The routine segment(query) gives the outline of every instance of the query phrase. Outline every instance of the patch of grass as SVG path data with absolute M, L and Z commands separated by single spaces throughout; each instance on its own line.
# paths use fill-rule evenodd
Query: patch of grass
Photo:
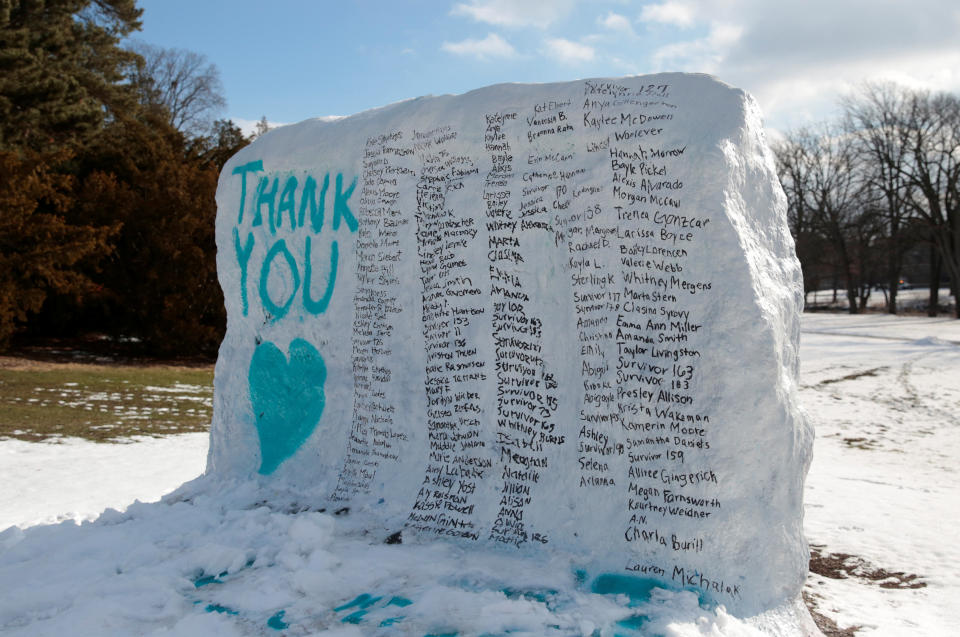
M 865 377 L 871 377 L 876 376 L 879 372 L 884 371 L 889 368 L 884 366 L 876 368 L 855 372 L 838 378 L 828 379 L 819 382 L 816 386 L 821 386 L 850 380 L 854 380 Z
M 861 626 L 857 625 L 841 629 L 835 621 L 828 617 L 818 612 L 818 600 L 823 598 L 818 595 L 810 594 L 805 591 L 801 594 L 815 623 L 825 637 L 855 637 L 856 633 L 860 630 Z
M 898 571 L 891 571 L 875 566 L 860 556 L 844 553 L 826 553 L 823 545 L 810 545 L 811 556 L 809 568 L 811 574 L 832 579 L 855 579 L 867 585 L 874 584 L 886 589 L 912 589 L 923 588 L 928 586 L 921 576 Z M 816 624 L 826 637 L 854 637 L 863 626 L 856 625 L 841 629 L 835 621 L 819 612 L 819 604 L 824 601 L 823 596 L 812 591 L 808 580 L 807 590 L 803 591 L 803 599 Z
M 160 365 L 40 365 L 0 365 L 0 438 L 16 438 L 29 441 L 38 441 L 53 437 L 74 436 L 101 442 L 106 442 L 137 435 L 155 436 L 208 430 L 212 415 L 213 367 L 180 367 Z
M 811 545 L 811 558 L 809 567 L 811 572 L 832 579 L 845 579 L 853 577 L 866 581 L 876 583 L 882 588 L 893 589 L 910 589 L 923 588 L 928 586 L 921 576 L 900 571 L 890 571 L 873 565 L 863 558 L 855 555 L 843 553 L 823 553 L 820 546 Z
M 843 442 L 849 447 L 865 450 L 874 450 L 877 446 L 877 441 L 863 437 L 849 437 L 843 438 Z

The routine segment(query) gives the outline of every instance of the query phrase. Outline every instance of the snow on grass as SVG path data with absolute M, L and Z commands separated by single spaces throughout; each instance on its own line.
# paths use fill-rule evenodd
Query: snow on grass
M 44 364 L 19 368 L 0 368 L 0 439 L 11 437 L 34 442 L 50 438 L 79 437 L 99 441 L 115 441 L 130 437 L 207 431 L 212 415 L 212 369 L 151 366 Z
M 108 511 L 98 522 L 8 529 L 0 534 L 0 631 L 5 635 L 260 635 L 476 634 L 583 635 L 599 634 L 756 635 L 755 627 L 701 603 L 692 592 L 655 590 L 600 596 L 570 568 L 571 556 L 521 562 L 501 552 L 466 552 L 448 543 L 386 544 L 387 532 L 352 529 L 349 512 L 305 511 L 293 494 L 266 494 L 253 484 L 221 485 L 215 496 L 201 479 L 158 504 L 135 504 L 122 513 Z M 803 316 L 801 398 L 817 429 L 814 460 L 807 480 L 805 528 L 815 555 L 805 594 L 826 627 L 832 620 L 839 634 L 948 636 L 958 633 L 960 589 L 960 489 L 956 464 L 960 445 L 960 320 L 811 314 Z M 201 433 L 107 445 L 66 438 L 59 443 L 0 440 L 0 526 L 89 519 L 106 505 L 122 509 L 133 499 L 149 500 L 202 471 L 207 442 Z M 185 390 L 166 394 L 185 397 L 199 393 Z
M 816 428 L 815 454 L 806 486 L 806 534 L 815 551 L 807 592 L 821 612 L 842 627 L 859 627 L 856 635 L 953 635 L 957 632 L 960 579 L 955 569 L 960 562 L 960 476 L 956 464 L 960 447 L 960 321 L 914 317 L 819 315 L 804 315 L 802 341 L 801 399 Z
M 107 507 L 122 508 L 134 500 L 153 501 L 203 472 L 205 466 L 208 435 L 203 432 L 158 438 L 145 437 L 129 439 L 127 444 L 100 444 L 79 438 L 65 438 L 36 443 L 13 439 L 0 442 L 0 530 L 12 525 L 25 526 L 56 523 L 66 520 L 93 520 Z

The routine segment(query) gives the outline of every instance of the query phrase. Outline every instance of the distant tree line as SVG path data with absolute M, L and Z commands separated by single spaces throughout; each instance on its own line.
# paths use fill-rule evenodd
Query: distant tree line
M 198 54 L 140 44 L 121 46 L 122 40 L 139 29 L 141 12 L 134 0 L 0 0 L 0 351 L 17 335 L 29 338 L 67 336 L 93 332 L 142 344 L 147 354 L 214 354 L 226 327 L 223 300 L 216 273 L 214 229 L 217 175 L 228 158 L 249 142 L 234 123 L 213 118 L 224 105 L 217 69 Z M 956 96 L 910 90 L 892 85 L 869 85 L 843 103 L 842 121 L 788 133 L 774 150 L 789 206 L 789 219 L 808 290 L 831 286 L 845 290 L 851 312 L 862 311 L 872 289 L 883 288 L 889 312 L 897 312 L 897 291 L 906 253 L 924 245 L 930 250 L 931 312 L 937 309 L 937 283 L 945 274 L 956 295 L 960 274 L 960 102 Z
M 196 53 L 120 43 L 139 28 L 141 12 L 134 0 L 0 0 L 0 351 L 9 345 L 12 336 L 51 337 L 93 332 L 140 343 L 151 354 L 207 354 L 215 352 L 225 328 L 223 301 L 216 274 L 214 228 L 217 175 L 228 158 L 249 142 L 232 122 L 212 119 L 224 105 L 217 69 Z
M 923 250 L 929 255 L 926 278 L 929 285 L 928 314 L 937 315 L 940 282 L 946 277 L 956 300 L 960 278 L 960 99 L 956 95 L 915 90 L 892 84 L 869 84 L 841 101 L 843 114 L 840 120 L 790 132 L 773 147 L 781 182 L 787 197 L 789 223 L 804 274 L 806 292 L 830 287 L 843 290 L 851 313 L 862 312 L 872 291 L 883 292 L 888 313 L 898 312 L 898 287 L 905 270 L 905 256 Z

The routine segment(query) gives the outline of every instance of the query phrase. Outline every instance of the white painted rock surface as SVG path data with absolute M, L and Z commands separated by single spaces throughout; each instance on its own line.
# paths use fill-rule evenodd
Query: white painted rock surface
M 223 478 L 249 478 L 298 490 L 316 506 L 343 507 L 378 538 L 401 530 L 404 541 L 444 539 L 531 556 L 562 552 L 599 589 L 617 590 L 651 580 L 669 588 L 689 588 L 743 616 L 795 602 L 806 574 L 807 549 L 802 536 L 802 487 L 813 437 L 796 404 L 801 278 L 758 108 L 746 94 L 703 75 L 665 74 L 556 84 L 492 86 L 463 95 L 415 99 L 335 121 L 313 120 L 271 131 L 234 157 L 223 170 L 218 191 L 218 266 L 230 320 L 216 369 L 215 411 L 208 471 Z

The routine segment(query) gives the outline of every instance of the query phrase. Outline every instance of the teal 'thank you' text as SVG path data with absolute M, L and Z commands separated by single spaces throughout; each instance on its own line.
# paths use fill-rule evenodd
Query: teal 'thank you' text
M 326 285 L 323 293 L 315 296 L 313 292 L 315 237 L 321 234 L 325 224 L 327 195 L 330 190 L 330 173 L 325 174 L 321 182 L 307 174 L 301 180 L 291 174 L 257 174 L 265 172 L 262 159 L 234 167 L 232 174 L 240 176 L 240 203 L 236 225 L 233 229 L 234 249 L 240 271 L 240 289 L 242 312 L 245 317 L 249 312 L 248 286 L 252 257 L 258 236 L 265 236 L 269 244 L 260 263 L 256 289 L 264 310 L 274 322 L 286 315 L 294 304 L 299 294 L 304 311 L 318 316 L 327 310 L 335 287 L 339 258 L 339 248 L 336 238 L 331 243 Z M 334 180 L 331 228 L 336 232 L 344 222 L 351 233 L 356 232 L 359 223 L 347 204 L 357 185 L 356 177 L 345 190 L 343 175 L 338 173 Z M 269 287 L 270 273 L 287 269 L 290 286 L 281 293 L 272 295 Z M 259 177 L 254 195 L 248 197 L 248 179 L 250 175 Z M 287 242 L 301 237 L 302 249 L 293 252 Z

